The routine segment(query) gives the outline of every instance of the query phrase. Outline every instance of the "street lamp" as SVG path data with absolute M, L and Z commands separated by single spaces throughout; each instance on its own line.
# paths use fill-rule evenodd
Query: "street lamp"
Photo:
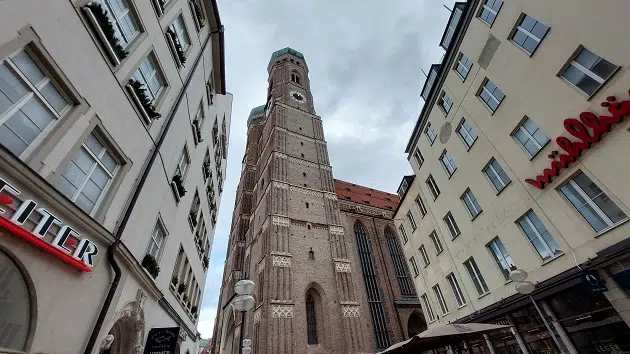
M 516 269 L 511 271 L 509 275 L 510 280 L 515 281 L 516 285 L 515 287 L 517 292 L 524 295 L 528 296 L 545 325 L 552 338 L 557 346 L 561 353 L 565 353 L 560 343 L 544 315 L 531 295 L 536 288 L 535 284 L 531 282 L 526 280 L 528 276 L 527 271 L 520 269 Z
M 245 318 L 245 313 L 250 310 L 255 306 L 255 300 L 251 294 L 253 294 L 255 287 L 255 282 L 245 279 L 237 282 L 234 287 L 235 291 L 237 295 L 232 303 L 232 306 L 234 310 L 241 312 L 242 317 L 240 334 L 239 345 L 239 353 L 246 354 L 251 353 L 251 341 L 248 339 L 248 344 L 244 348 L 244 344 Z

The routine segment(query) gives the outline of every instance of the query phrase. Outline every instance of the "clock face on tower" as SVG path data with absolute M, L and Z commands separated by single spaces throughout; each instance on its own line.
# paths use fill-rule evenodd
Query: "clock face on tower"
M 290 91 L 289 95 L 290 95 L 291 98 L 299 103 L 304 103 L 306 102 L 306 98 L 301 93 L 294 91 Z

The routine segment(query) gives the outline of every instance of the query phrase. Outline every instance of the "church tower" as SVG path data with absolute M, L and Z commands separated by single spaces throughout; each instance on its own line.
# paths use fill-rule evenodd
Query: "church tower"
M 267 69 L 269 73 L 267 103 L 252 110 L 249 117 L 247 147 L 238 188 L 218 313 L 215 328 L 214 353 L 237 353 L 242 322 L 241 314 L 232 310 L 231 303 L 234 298 L 234 283 L 241 279 L 252 279 L 256 284 L 255 307 L 245 315 L 245 338 L 251 339 L 253 352 L 258 354 L 345 353 L 364 353 L 370 350 L 369 308 L 360 304 L 364 287 L 359 283 L 361 267 L 350 259 L 348 237 L 354 232 L 343 227 L 321 119 L 315 112 L 306 63 L 303 54 L 288 47 L 273 53 Z

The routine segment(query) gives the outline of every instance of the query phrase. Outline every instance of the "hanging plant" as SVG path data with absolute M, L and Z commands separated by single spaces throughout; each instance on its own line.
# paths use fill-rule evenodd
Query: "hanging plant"
M 186 191 L 186 190 L 183 185 L 183 181 L 181 176 L 179 175 L 175 175 L 173 178 L 173 182 L 175 183 L 179 196 L 182 197 L 185 195 Z
M 209 259 L 206 255 L 203 259 L 203 265 L 206 270 L 209 266 Z
M 171 283 L 174 285 L 172 286 L 176 286 L 178 283 L 178 279 L 177 277 L 173 277 Z
M 138 81 L 131 78 L 128 83 L 133 88 L 134 92 L 137 96 L 142 106 L 147 113 L 148 116 L 152 119 L 157 119 L 161 117 L 161 114 L 157 113 L 155 108 L 151 102 L 151 101 L 147 95 L 145 85 Z
M 186 303 L 188 302 L 188 295 L 186 294 L 184 294 L 182 300 L 183 298 L 183 302 Z
M 187 289 L 187 285 L 183 283 L 178 286 L 178 293 L 180 294 L 184 293 Z
M 194 8 L 196 17 L 198 21 L 200 29 L 201 27 L 202 29 L 205 25 L 205 18 L 203 14 L 203 12 L 201 8 L 198 4 L 196 0 L 191 0 L 192 5 Z
M 106 11 L 100 4 L 95 2 L 91 2 L 85 6 L 91 10 L 98 24 L 110 45 L 113 49 L 117 57 L 122 60 L 128 56 L 128 52 L 123 48 L 119 41 L 116 37 L 114 27 L 108 16 Z
M 160 271 L 160 268 L 155 258 L 148 254 L 146 255 L 145 255 L 142 262 L 142 266 L 151 274 L 153 278 L 157 277 Z
M 198 310 L 198 307 L 196 306 L 192 306 L 191 311 L 191 312 L 194 316 L 197 312 Z
M 175 48 L 176 53 L 180 62 L 182 62 L 181 63 L 183 67 L 186 61 L 185 53 L 181 45 L 177 36 L 170 26 L 167 31 L 167 32 L 171 37 L 173 41 Z

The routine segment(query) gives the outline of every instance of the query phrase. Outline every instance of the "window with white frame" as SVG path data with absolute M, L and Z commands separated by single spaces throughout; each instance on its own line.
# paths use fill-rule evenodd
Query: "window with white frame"
M 478 136 L 474 128 L 466 119 L 462 119 L 456 130 L 460 138 L 468 150 L 470 149 L 475 142 L 477 140 Z
M 434 145 L 433 144 L 436 139 L 437 135 L 434 129 L 429 122 L 428 124 L 427 122 L 427 126 L 425 130 L 425 133 L 430 142 L 431 145 Z
M 422 218 L 423 217 L 427 214 L 427 210 L 420 196 L 421 195 L 418 195 L 415 200 L 417 206 L 421 213 Z
M 544 261 L 553 258 L 562 253 L 558 245 L 542 222 L 533 211 L 530 211 L 524 216 L 517 221 L 521 229 Z
M 416 148 L 415 152 L 414 153 L 414 157 L 419 168 L 423 165 L 424 161 L 424 159 L 421 153 L 420 152 L 419 148 Z
M 436 253 L 436 255 L 439 255 L 443 250 L 443 246 L 442 248 L 441 242 L 438 236 L 436 231 L 434 230 L 429 236 L 434 246 Z
M 493 82 L 488 79 L 486 79 L 479 92 L 478 96 L 490 111 L 493 113 L 497 110 L 502 101 L 506 97 L 503 93 Z
M 189 224 L 192 230 L 194 231 L 196 226 L 197 226 L 199 219 L 200 203 L 200 199 L 198 191 L 195 191 L 188 217 Z
M 438 301 L 442 314 L 443 315 L 447 315 L 449 312 L 448 307 L 445 300 L 439 284 L 435 284 L 437 285 L 433 286 L 433 290 Z
M 123 48 L 127 48 L 132 41 L 140 34 L 140 31 L 136 17 L 128 1 L 129 0 L 96 0 L 105 10 L 114 30 L 114 35 Z
M 15 155 L 22 158 L 33 150 L 54 127 L 57 121 L 66 116 L 71 109 L 72 103 L 57 86 L 48 74 L 33 58 L 30 53 L 25 50 L 20 51 L 5 59 L 0 61 L 0 143 Z
M 96 132 L 91 132 L 87 138 L 64 168 L 59 170 L 54 183 L 61 193 L 70 199 L 80 208 L 87 213 L 92 215 L 95 211 L 96 207 L 102 200 L 109 186 L 119 170 L 121 165 L 111 150 L 107 148 L 101 136 Z
M 431 322 L 435 321 L 435 315 L 430 304 L 427 294 L 424 294 L 421 296 L 423 304 L 425 308 L 425 314 L 427 315 L 429 322 Z
M 150 53 L 142 62 L 133 76 L 134 79 L 144 85 L 145 93 L 153 105 L 156 102 L 165 88 L 165 81 L 160 71 L 154 54 Z
M 466 301 L 462 291 L 454 274 L 450 273 L 446 278 L 452 290 L 455 297 L 457 303 L 460 308 L 466 305 Z
M 587 49 L 582 46 L 578 52 L 571 60 L 561 74 L 564 79 L 590 97 L 610 78 L 619 67 Z
M 418 228 L 417 227 L 415 220 L 411 211 L 410 210 L 407 214 L 407 217 L 410 224 L 412 228 L 412 231 L 414 231 Z
M 466 207 L 470 215 L 473 219 L 478 215 L 480 214 L 482 210 L 477 201 L 474 195 L 470 189 L 468 188 L 460 198 Z
M 491 26 L 494 22 L 501 8 L 503 1 L 501 0 L 484 0 L 483 4 L 478 15 L 481 20 Z
M 150 238 L 148 247 L 147 254 L 151 256 L 157 260 L 159 256 L 163 244 L 166 237 L 166 232 L 160 220 L 158 220 L 153 230 Z
M 494 186 L 497 191 L 498 192 L 502 191 L 511 181 L 511 180 L 507 175 L 499 163 L 493 158 L 489 163 L 484 169 L 483 171 L 488 178 Z
M 179 176 L 184 180 L 186 176 L 190 163 L 190 159 L 187 148 L 188 147 L 184 146 L 176 167 L 175 171 L 175 175 Z
M 176 17 L 176 18 L 171 25 L 171 28 L 175 34 L 175 35 L 181 46 L 183 51 L 186 52 L 191 43 L 190 38 L 186 30 L 184 19 L 182 13 Z
M 443 220 L 449 231 L 453 239 L 454 239 L 461 234 L 460 230 L 457 225 L 451 212 L 450 211 L 444 216 Z
M 479 296 L 489 293 L 489 289 L 474 259 L 472 257 L 463 263 L 468 272 Z
M 517 269 L 514 262 L 512 258 L 503 244 L 501 240 L 497 237 L 488 244 L 486 246 L 492 255 L 503 276 L 506 281 L 509 280 L 509 276 L 510 272 Z
M 550 140 L 535 124 L 530 118 L 526 117 L 517 128 L 512 135 L 517 142 L 526 150 L 530 157 L 534 157 Z
M 562 193 L 591 226 L 598 233 L 609 229 L 628 219 L 626 213 L 619 208 L 614 201 L 609 198 L 586 174 L 580 172 L 565 183 L 560 189 Z
M 447 173 L 449 177 L 453 175 L 457 167 L 452 158 L 445 149 L 440 158 L 440 160 Z
M 403 239 L 403 243 L 406 244 L 408 240 L 406 232 L 404 228 L 404 225 L 401 224 L 399 227 L 399 232 Z
M 522 13 L 520 20 L 515 27 L 510 38 L 513 42 L 530 55 L 532 55 L 542 41 L 549 29 L 549 27 L 528 15 Z
M 448 114 L 453 105 L 453 101 L 450 95 L 446 94 L 446 92 L 442 92 L 442 94 L 439 99 L 438 103 L 441 108 L 444 112 Z
M 456 63 L 455 69 L 462 79 L 462 81 L 466 79 L 471 69 L 473 64 L 471 60 L 468 58 L 462 53 L 460 53 L 458 59 Z
M 420 253 L 425 267 L 429 265 L 430 263 L 430 261 L 426 250 L 424 245 L 421 245 L 419 249 L 419 251 Z
M 413 274 L 414 272 L 414 277 L 417 277 L 419 274 L 419 270 L 415 259 L 413 256 L 410 258 L 410 262 L 412 266 Z
M 429 175 L 429 176 L 426 181 L 426 183 L 435 201 L 437 199 L 440 194 L 440 191 L 432 175 Z

